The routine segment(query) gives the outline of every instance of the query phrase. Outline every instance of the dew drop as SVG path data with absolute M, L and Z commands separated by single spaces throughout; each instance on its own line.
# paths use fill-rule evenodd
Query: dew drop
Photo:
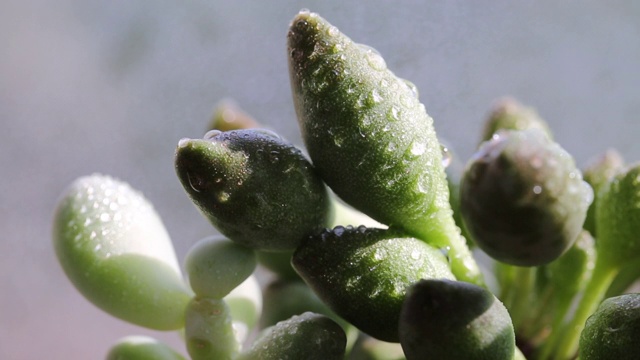
M 333 140 L 335 145 L 340 148 L 341 147 L 343 143 L 343 139 L 341 137 L 337 136 L 333 136 Z
M 179 140 L 178 145 L 179 148 L 183 148 L 187 146 L 191 140 L 192 139 L 187 138 L 183 138 Z
M 228 201 L 230 197 L 230 195 L 228 192 L 222 191 L 219 194 L 218 192 L 217 198 L 219 202 L 223 203 Z
M 440 145 L 442 156 L 442 165 L 445 169 L 446 168 L 451 164 L 452 160 L 452 155 L 448 148 L 442 145 Z
M 327 34 L 330 36 L 336 36 L 340 33 L 339 32 L 338 28 L 334 26 L 330 26 L 327 30 Z
M 374 259 L 378 261 L 380 261 L 386 258 L 386 250 L 379 248 L 375 250 L 374 255 Z
M 222 131 L 214 129 L 209 131 L 204 135 L 204 139 L 207 140 L 211 140 L 217 137 L 221 134 L 222 134 Z
M 372 90 L 369 96 L 370 102 L 374 104 L 379 103 L 383 100 L 382 96 L 380 94 L 376 89 Z
M 371 68 L 378 71 L 382 71 L 386 69 L 386 63 L 384 59 L 377 53 L 372 52 L 368 52 L 366 55 L 368 64 L 369 64 Z
M 390 151 L 395 151 L 397 147 L 397 145 L 393 142 L 389 142 L 387 146 L 387 150 Z
M 404 79 L 402 79 L 402 80 L 407 87 L 411 92 L 412 96 L 417 99 L 419 95 L 418 90 L 415 84 L 408 80 Z
M 269 153 L 269 159 L 271 163 L 275 163 L 279 161 L 279 156 L 280 156 L 279 152 L 274 150 Z
M 103 222 L 107 222 L 111 220 L 111 218 L 110 214 L 106 213 L 102 213 L 100 216 L 100 220 Z
M 413 260 L 417 260 L 420 259 L 421 255 L 419 251 L 417 250 L 413 250 L 410 255 L 410 256 Z
M 542 192 L 542 187 L 539 185 L 535 185 L 533 188 L 533 193 L 537 195 L 541 194 Z
M 345 228 L 342 226 L 337 226 L 333 229 L 333 233 L 338 237 L 342 236 L 345 231 Z
M 421 142 L 414 142 L 416 141 L 412 142 L 410 149 L 410 153 L 415 156 L 418 156 L 424 154 L 426 150 L 426 144 Z
M 389 111 L 387 115 L 387 119 L 390 121 L 398 121 L 399 119 L 400 111 L 396 106 L 392 106 Z

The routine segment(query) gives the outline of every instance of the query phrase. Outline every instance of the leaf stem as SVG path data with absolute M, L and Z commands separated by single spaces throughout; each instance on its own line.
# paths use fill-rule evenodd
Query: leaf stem
M 591 278 L 586 288 L 582 298 L 571 321 L 564 329 L 562 337 L 563 338 L 556 353 L 558 359 L 569 359 L 576 353 L 578 345 L 578 341 L 587 319 L 595 310 L 603 298 L 607 289 L 610 285 L 619 271 L 619 267 L 610 265 L 610 264 L 598 258 Z

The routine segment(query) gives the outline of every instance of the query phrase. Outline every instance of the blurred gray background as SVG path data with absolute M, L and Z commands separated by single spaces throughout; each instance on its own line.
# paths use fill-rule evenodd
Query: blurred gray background
M 172 156 L 180 137 L 202 137 L 216 102 L 229 96 L 255 117 L 294 142 L 300 143 L 289 87 L 284 39 L 290 19 L 303 7 L 318 12 L 353 39 L 379 49 L 391 70 L 415 83 L 440 135 L 450 141 L 462 159 L 468 159 L 478 142 L 480 126 L 493 100 L 509 94 L 532 106 L 550 123 L 556 138 L 576 159 L 579 165 L 614 145 L 629 162 L 639 159 L 640 69 L 640 2 L 632 0 L 604 1 L 318 1 L 110 0 L 0 0 L 0 227 L 4 234 L 0 239 L 0 359 L 101 359 L 114 341 L 129 334 L 151 334 L 168 341 L 184 352 L 176 334 L 146 331 L 106 315 L 82 298 L 63 275 L 51 247 L 51 221 L 58 195 L 76 177 L 98 172 L 119 177 L 143 192 L 155 204 L 173 239 L 180 260 L 194 242 L 214 231 L 188 200 L 175 175 Z

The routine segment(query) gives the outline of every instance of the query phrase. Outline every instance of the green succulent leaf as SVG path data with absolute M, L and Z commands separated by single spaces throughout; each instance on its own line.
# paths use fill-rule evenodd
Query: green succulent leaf
M 325 360 L 342 360 L 345 354 L 346 338 L 344 331 L 336 322 L 323 315 L 307 312 L 301 315 L 290 318 L 264 330 L 251 347 L 238 358 L 238 360 L 269 360 L 292 359 Z
M 309 238 L 295 252 L 292 261 L 295 269 L 320 298 L 337 314 L 368 334 L 383 341 L 398 342 L 397 324 L 406 289 L 415 282 L 424 278 L 441 278 L 454 279 L 443 252 L 417 239 L 409 237 L 402 232 L 395 230 L 369 229 L 362 226 L 357 228 L 349 227 L 337 227 Z
M 349 204 L 381 223 L 403 228 L 412 235 L 439 247 L 450 247 L 453 271 L 458 278 L 477 283 L 482 283 L 481 275 L 452 217 L 440 143 L 436 137 L 432 119 L 418 99 L 415 85 L 397 77 L 389 70 L 380 54 L 370 47 L 355 43 L 323 18 L 312 12 L 301 12 L 292 21 L 288 35 L 289 68 L 294 102 L 303 138 L 312 160 L 324 180 L 334 192 Z
M 102 175 L 92 175 L 77 179 L 64 191 L 56 210 L 53 231 L 53 242 L 57 257 L 69 279 L 84 296 L 98 307 L 117 318 L 152 329 L 165 330 L 180 329 L 183 325 L 184 309 L 192 296 L 183 280 L 172 244 L 161 220 L 147 199 L 124 182 Z
M 609 149 L 603 154 L 590 161 L 583 172 L 584 180 L 590 184 L 594 190 L 594 200 L 589 209 L 585 220 L 584 227 L 587 230 L 593 235 L 597 237 L 596 218 L 595 214 L 597 206 L 599 192 L 616 174 L 624 170 L 624 161 L 621 155 L 615 149 Z
M 198 140 L 182 139 L 177 147 L 175 161 L 177 173 L 186 191 L 199 209 L 219 231 L 230 239 L 242 245 L 260 250 L 281 251 L 294 249 L 303 238 L 325 226 L 330 216 L 327 189 L 310 164 L 298 149 L 275 134 L 265 130 L 249 129 L 224 132 L 214 131 L 208 133 L 206 139 Z
M 218 103 L 214 111 L 214 114 L 210 122 L 209 130 L 229 131 L 234 130 L 256 128 L 261 128 L 260 124 L 255 119 L 240 108 L 233 100 L 227 99 Z
M 569 249 L 582 229 L 587 210 L 593 198 L 592 188 L 584 181 L 571 156 L 539 130 L 503 131 L 483 144 L 467 165 L 461 186 L 461 209 L 467 229 L 479 247 L 497 260 L 519 266 L 537 266 L 553 261 Z
M 515 345 L 514 329 L 507 310 L 495 296 L 485 289 L 468 283 L 445 280 L 428 279 L 417 282 L 408 291 L 402 310 L 399 326 L 400 341 L 408 360 L 436 359 L 499 360 L 510 360 L 514 357 Z
M 185 318 L 185 338 L 188 352 L 193 360 L 208 360 L 212 359 L 221 360 L 230 360 L 235 359 L 240 350 L 240 345 L 237 341 L 230 311 L 224 300 L 198 297 L 194 297 L 190 302 L 186 309 Z
M 588 318 L 580 339 L 580 360 L 630 360 L 640 358 L 640 348 L 637 343 L 640 336 L 640 294 L 633 293 L 607 299 L 601 304 L 593 315 Z
M 107 360 L 185 360 L 182 356 L 167 345 L 153 338 L 146 336 L 127 336 L 127 337 L 120 339 L 110 350 L 106 357 Z
M 358 337 L 359 331 L 353 326 L 338 316 L 323 302 L 318 297 L 302 280 L 295 281 L 277 280 L 268 285 L 264 290 L 263 295 L 263 315 L 260 320 L 260 328 L 266 328 L 288 319 L 295 315 L 300 315 L 306 312 L 311 312 L 327 316 L 340 325 L 346 333 L 347 339 L 346 352 L 351 349 Z
M 598 233 L 597 245 L 599 261 L 618 268 L 635 261 L 640 260 L 640 213 L 640 164 L 636 164 L 615 176 L 599 193 L 596 214 L 596 225 Z
M 197 296 L 221 299 L 227 295 L 253 273 L 257 265 L 256 256 L 254 251 L 231 241 L 220 237 L 208 237 L 195 244 L 188 253 L 185 260 L 185 265 L 191 288 Z
M 552 140 L 552 134 L 548 125 L 538 114 L 534 109 L 523 105 L 513 98 L 506 97 L 497 101 L 490 113 L 484 127 L 482 137 L 483 142 L 491 139 L 493 135 L 503 130 L 519 130 L 538 129 Z
M 567 252 L 555 261 L 547 265 L 546 269 L 549 285 L 554 287 L 559 294 L 558 297 L 568 296 L 572 296 L 583 290 L 587 282 L 590 278 L 592 270 L 595 266 L 596 256 L 595 241 L 588 231 L 582 231 L 573 245 Z

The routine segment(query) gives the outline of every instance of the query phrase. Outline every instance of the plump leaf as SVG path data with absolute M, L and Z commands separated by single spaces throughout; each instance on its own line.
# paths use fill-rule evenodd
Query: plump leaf
M 192 296 L 183 280 L 171 241 L 160 219 L 150 203 L 138 192 L 125 183 L 107 176 L 93 175 L 78 179 L 65 190 L 56 210 L 53 232 L 54 247 L 59 261 L 70 280 L 85 297 L 106 312 L 126 321 L 153 329 L 166 330 L 182 328 L 184 309 Z

